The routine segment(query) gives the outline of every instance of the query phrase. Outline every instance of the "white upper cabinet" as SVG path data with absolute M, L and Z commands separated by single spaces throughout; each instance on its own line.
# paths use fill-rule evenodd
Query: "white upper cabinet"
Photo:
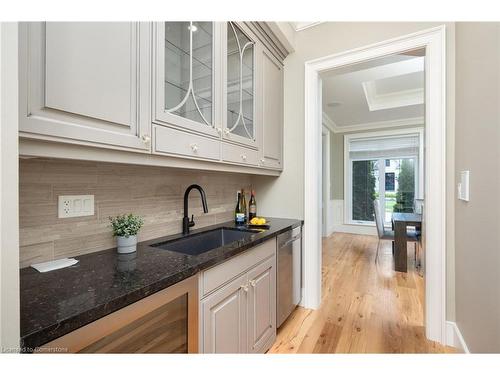
M 261 86 L 259 92 L 260 108 L 259 113 L 261 117 L 262 128 L 261 159 L 261 166 L 268 168 L 278 169 L 282 169 L 283 139 L 283 66 L 267 49 L 262 48 L 260 56 L 261 75 Z
M 219 75 L 220 54 L 217 53 L 218 47 L 214 42 L 219 33 L 220 25 L 213 22 L 189 22 L 169 22 L 155 23 L 155 61 L 154 78 L 155 82 L 154 119 L 156 123 L 178 127 L 216 137 L 220 136 L 220 123 L 216 106 L 219 102 L 218 91 L 220 86 Z
M 225 52 L 224 87 L 224 114 L 223 119 L 224 123 L 223 138 L 228 141 L 240 143 L 249 146 L 257 148 L 259 131 L 256 119 L 256 110 L 255 106 L 256 100 L 256 39 L 248 28 L 243 25 L 232 22 L 227 22 L 222 44 Z
M 36 23 L 23 23 L 20 27 L 20 128 L 22 137 L 39 138 L 55 141 L 146 152 L 150 151 L 150 59 L 151 51 L 149 47 L 151 24 L 132 22 L 42 22 Z
M 20 149 L 23 155 L 57 157 L 70 157 L 114 162 L 125 158 L 131 163 L 214 169 L 214 163 L 226 164 L 219 169 L 275 175 L 283 168 L 283 60 L 287 53 L 265 22 L 185 22 L 34 22 L 20 23 Z M 155 155 L 124 154 L 118 151 L 130 151 Z M 95 147 L 66 147 L 67 144 Z M 36 142 L 32 139 L 54 142 Z

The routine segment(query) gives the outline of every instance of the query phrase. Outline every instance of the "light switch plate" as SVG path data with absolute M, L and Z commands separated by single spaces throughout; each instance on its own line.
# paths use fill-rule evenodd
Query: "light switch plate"
M 461 200 L 469 202 L 469 176 L 470 172 L 467 170 L 465 171 L 461 171 L 460 174 L 460 181 L 457 186 L 458 190 L 458 198 Z
M 58 218 L 65 218 L 87 216 L 94 216 L 94 195 L 62 195 L 58 197 Z

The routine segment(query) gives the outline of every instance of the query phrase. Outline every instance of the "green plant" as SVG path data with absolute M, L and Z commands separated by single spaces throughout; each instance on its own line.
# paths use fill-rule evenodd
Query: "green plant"
M 373 200 L 377 198 L 378 194 L 375 192 L 376 182 L 374 168 L 375 170 L 375 162 L 370 160 L 366 161 L 354 161 L 352 168 L 353 179 L 352 188 L 352 218 L 355 220 L 370 221 L 374 221 L 374 211 Z
M 109 217 L 114 236 L 127 237 L 136 235 L 138 233 L 144 222 L 142 217 L 131 214 L 125 214 L 114 217 Z
M 413 212 L 413 204 L 415 192 L 415 173 L 414 164 L 413 160 L 409 159 L 402 159 L 400 170 L 398 178 L 398 188 L 396 198 L 397 203 L 394 207 L 394 211 L 399 212 Z

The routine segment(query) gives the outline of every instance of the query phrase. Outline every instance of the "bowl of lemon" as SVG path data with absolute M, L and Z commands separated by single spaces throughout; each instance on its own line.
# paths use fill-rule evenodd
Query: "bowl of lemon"
M 254 227 L 269 228 L 270 224 L 271 223 L 264 218 L 262 217 L 255 217 L 251 219 L 248 224 L 249 226 Z

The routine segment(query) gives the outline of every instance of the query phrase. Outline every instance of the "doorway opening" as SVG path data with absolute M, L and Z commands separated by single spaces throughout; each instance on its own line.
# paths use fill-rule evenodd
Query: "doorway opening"
M 321 281 L 322 261 L 321 257 L 322 189 L 322 168 L 317 167 L 322 161 L 321 138 L 322 97 L 323 75 L 337 69 L 352 70 L 354 66 L 363 64 L 370 65 L 377 59 L 416 51 L 423 52 L 425 70 L 423 123 L 425 127 L 425 136 L 419 147 L 425 153 L 419 160 L 413 155 L 390 154 L 367 157 L 374 172 L 373 161 L 381 164 L 378 170 L 378 197 L 384 201 L 384 222 L 391 207 L 392 195 L 385 192 L 385 187 L 392 189 L 393 176 L 396 184 L 397 163 L 400 168 L 404 160 L 413 160 L 413 165 L 422 164 L 426 178 L 416 183 L 422 186 L 422 195 L 425 199 L 425 210 L 421 220 L 427 225 L 423 242 L 425 249 L 425 284 L 424 288 L 425 304 L 424 319 L 425 335 L 428 339 L 442 343 L 446 342 L 445 305 L 445 70 L 445 31 L 443 26 L 393 39 L 372 45 L 306 62 L 305 71 L 305 174 L 304 239 L 304 307 L 318 308 L 322 303 Z M 363 86 L 365 101 L 371 112 L 381 111 L 395 105 L 391 95 L 384 95 L 386 89 L 395 83 L 387 81 L 378 83 L 367 79 Z M 351 131 L 366 131 L 365 123 L 351 123 Z M 364 226 L 358 225 L 367 234 L 377 234 L 372 223 Z M 353 225 L 345 220 L 352 212 L 352 207 L 346 208 L 344 203 L 343 225 Z M 387 128 L 387 118 L 383 125 L 371 120 L 372 130 Z M 385 167 L 394 169 L 394 175 L 380 175 Z M 346 178 L 344 184 L 344 193 L 352 192 L 352 186 L 346 187 Z M 404 127 L 394 119 L 391 127 Z M 408 104 L 415 98 L 408 92 Z M 410 123 L 408 127 L 418 127 L 418 123 Z M 333 99 L 332 108 L 338 106 Z M 406 202 L 399 202 L 403 208 Z M 370 197 L 376 198 L 377 192 Z M 371 166 L 365 162 L 365 167 Z
M 421 292 L 424 288 L 424 248 L 421 241 L 424 230 L 421 224 L 406 229 L 409 241 L 396 243 L 392 217 L 400 213 L 414 214 L 415 200 L 424 198 L 420 183 L 424 178 L 423 142 L 425 131 L 425 49 L 418 49 L 381 57 L 320 73 L 322 84 L 322 114 L 334 125 L 333 137 L 340 139 L 332 153 L 331 163 L 325 163 L 326 149 L 331 150 L 322 133 L 323 187 L 328 173 L 341 184 L 335 184 L 335 198 L 341 202 L 328 210 L 343 210 L 340 224 L 322 242 L 322 265 L 324 297 L 332 302 L 331 313 L 347 317 L 335 323 L 344 334 L 358 338 L 359 345 L 345 347 L 342 340 L 329 342 L 329 350 L 382 352 L 402 349 L 394 348 L 386 327 L 391 326 L 411 331 L 421 339 L 420 347 L 426 347 L 424 328 L 424 296 Z M 356 325 L 351 324 L 349 316 L 363 316 Z M 379 337 L 378 345 L 372 345 L 372 336 Z M 405 267 L 400 267 L 401 257 L 405 259 Z M 323 197 L 323 212 L 327 206 Z M 344 188 L 337 192 L 339 185 Z M 404 295 L 405 303 L 400 302 Z

